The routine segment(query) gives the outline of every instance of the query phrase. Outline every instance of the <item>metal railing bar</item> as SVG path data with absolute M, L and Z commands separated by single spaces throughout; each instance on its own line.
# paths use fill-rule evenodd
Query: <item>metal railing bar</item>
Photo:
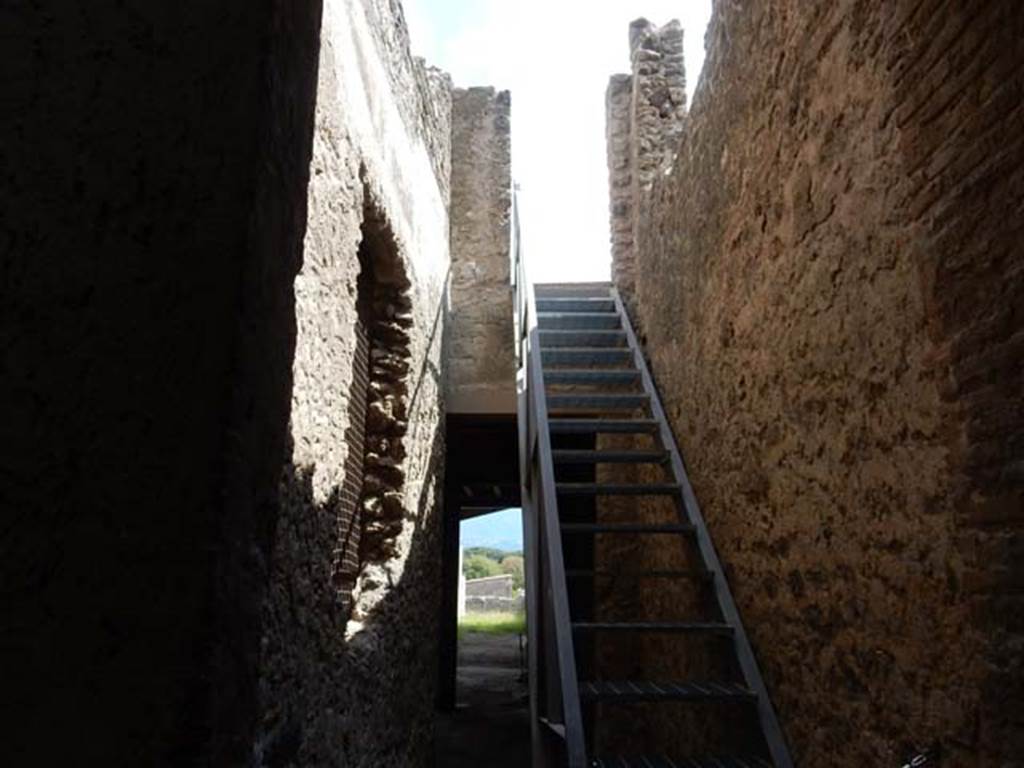
M 520 239 L 517 190 L 513 188 L 512 221 L 510 242 L 513 271 L 516 355 L 520 371 L 517 377 L 517 398 L 524 522 L 524 546 L 526 554 L 527 599 L 530 670 L 531 723 L 535 766 L 550 765 L 544 749 L 543 721 L 559 722 L 564 729 L 564 747 L 569 768 L 585 768 L 587 762 L 561 538 L 539 339 L 535 293 L 528 277 Z
M 566 730 L 566 751 L 570 768 L 585 768 L 586 754 L 570 617 L 555 486 L 554 467 L 550 444 L 547 410 L 543 384 L 539 341 L 535 318 L 533 292 L 528 290 L 529 326 L 530 339 L 527 366 L 537 424 L 543 519 L 541 523 L 545 529 L 546 556 L 551 590 L 550 596 L 553 619 L 563 713 L 562 721 Z

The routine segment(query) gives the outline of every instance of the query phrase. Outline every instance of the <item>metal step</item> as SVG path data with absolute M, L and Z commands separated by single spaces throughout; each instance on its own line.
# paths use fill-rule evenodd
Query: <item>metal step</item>
M 623 331 L 611 330 L 538 330 L 541 347 L 547 348 L 604 347 L 626 347 L 626 336 Z
M 567 569 L 566 576 L 570 578 L 590 580 L 605 579 L 639 580 L 644 579 L 689 579 L 701 581 L 713 581 L 713 572 L 705 570 L 599 570 Z
M 735 674 L 722 674 L 723 680 L 701 681 L 702 676 L 716 677 L 716 663 L 694 672 L 697 681 L 578 680 L 574 643 L 554 643 L 549 622 L 532 623 L 540 655 L 530 663 L 550 675 L 554 658 L 562 678 L 554 683 L 575 695 L 562 697 L 564 730 L 549 729 L 557 735 L 564 734 L 564 755 L 572 765 L 617 768 L 773 768 L 794 767 L 719 561 L 690 485 L 628 316 L 615 289 L 609 283 L 535 285 L 532 307 L 539 307 L 536 317 L 524 317 L 531 339 L 539 348 L 540 371 L 528 370 L 527 423 L 536 429 L 523 431 L 529 441 L 520 447 L 530 462 L 527 500 L 535 513 L 549 515 L 545 523 L 558 526 L 570 552 L 605 535 L 643 536 L 660 534 L 673 549 L 690 544 L 696 557 L 688 558 L 685 571 L 626 571 L 618 572 L 613 561 L 596 570 L 564 571 L 564 551 L 550 549 L 532 561 L 556 569 L 538 597 L 561 638 L 565 631 L 580 641 L 598 636 L 634 637 L 630 633 L 676 633 L 676 639 L 725 637 L 734 654 Z M 614 724 L 621 704 L 670 702 L 714 704 L 703 713 L 721 720 L 727 729 L 734 713 L 724 712 L 732 703 L 757 714 L 763 739 L 764 757 L 756 741 L 751 756 L 703 756 L 681 759 L 665 756 L 592 757 L 585 743 L 584 715 Z M 685 614 L 678 620 L 659 612 L 637 613 L 635 621 L 607 621 L 598 613 L 572 621 L 569 602 L 577 587 L 620 587 L 616 579 L 627 580 L 626 589 L 633 589 L 639 579 L 676 579 L 693 578 L 686 590 L 708 598 L 710 613 Z M 574 504 L 558 510 L 571 497 L 665 497 L 680 514 L 662 517 L 668 523 L 645 522 L 641 510 L 619 523 L 573 514 Z M 669 482 L 557 482 L 566 464 L 664 462 L 668 456 Z M 551 435 L 577 434 L 589 437 L 604 434 L 651 435 L 632 449 L 581 450 L 582 446 L 549 450 Z M 557 465 L 554 486 L 557 502 L 537 505 L 536 492 L 551 493 L 552 462 Z M 673 643 L 666 642 L 645 652 L 670 653 Z M 557 537 L 546 537 L 547 547 L 558 547 Z M 567 590 L 565 579 L 573 579 L 574 591 Z M 580 709 L 592 702 L 603 706 Z
M 570 348 L 565 347 L 553 349 L 541 349 L 542 362 L 545 367 L 553 365 L 595 365 L 630 364 L 634 361 L 633 351 L 627 347 L 617 348 L 608 348 L 582 347 Z
M 555 464 L 586 464 L 609 463 L 664 463 L 668 458 L 668 453 L 663 450 L 602 450 L 556 449 L 551 452 Z
M 621 319 L 617 313 L 589 313 L 577 312 L 571 313 L 549 312 L 539 312 L 538 317 L 538 327 L 542 330 L 583 330 L 617 329 L 621 328 Z
M 733 628 L 727 624 L 719 622 L 575 622 L 571 624 L 575 632 L 629 632 L 652 633 L 685 633 L 732 634 Z
M 587 534 L 595 535 L 600 534 L 691 534 L 695 531 L 692 525 L 684 523 L 662 524 L 626 523 L 563 523 L 561 527 L 564 533 Z
M 651 419 L 590 419 L 550 418 L 549 423 L 549 429 L 552 434 L 619 433 L 640 434 L 657 432 L 659 427 L 658 422 Z
M 591 768 L 772 768 L 771 763 L 759 757 L 716 756 L 710 756 L 683 758 L 671 758 L 664 756 L 612 756 L 594 758 L 590 761 Z
M 630 411 L 645 407 L 649 402 L 649 396 L 645 394 L 629 394 L 595 393 L 593 394 L 561 394 L 547 395 L 547 403 L 549 411 L 562 410 L 625 410 Z
M 546 384 L 588 385 L 599 384 L 635 384 L 640 381 L 640 373 L 634 369 L 551 369 L 544 372 L 544 380 Z
M 534 285 L 534 291 L 536 299 L 545 298 L 611 298 L 611 283 L 605 282 L 592 282 L 590 283 L 551 283 Z
M 615 301 L 611 298 L 589 297 L 577 297 L 575 298 L 537 298 L 536 305 L 538 313 L 545 312 L 616 312 Z
M 681 491 L 681 486 L 667 483 L 645 484 L 591 483 L 556 483 L 556 490 L 557 494 L 574 495 L 621 495 L 632 496 L 663 495 L 678 495 Z
M 601 681 L 583 681 L 579 682 L 580 698 L 585 701 L 626 702 L 659 701 L 755 701 L 757 696 L 745 685 L 731 682 L 649 681 Z

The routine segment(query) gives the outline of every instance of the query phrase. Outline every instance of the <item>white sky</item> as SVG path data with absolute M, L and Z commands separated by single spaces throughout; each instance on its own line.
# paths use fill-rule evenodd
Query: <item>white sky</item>
M 610 75 L 629 72 L 628 23 L 641 15 L 660 25 L 675 17 L 683 24 L 688 94 L 691 99 L 704 58 L 704 34 L 710 14 L 711 0 L 403 0 L 414 52 L 451 74 L 457 86 L 491 85 L 512 91 L 513 157 L 514 176 L 521 186 L 521 217 L 525 247 L 533 279 L 542 282 L 608 280 L 609 252 L 604 93 Z

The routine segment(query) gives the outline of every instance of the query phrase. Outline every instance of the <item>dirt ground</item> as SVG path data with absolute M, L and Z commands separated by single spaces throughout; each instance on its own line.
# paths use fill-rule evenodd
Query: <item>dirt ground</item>
M 457 708 L 455 712 L 441 714 L 438 721 L 436 759 L 436 768 L 522 768 L 530 765 L 530 737 L 528 692 L 518 636 L 468 633 L 459 640 L 459 656 L 457 676 Z

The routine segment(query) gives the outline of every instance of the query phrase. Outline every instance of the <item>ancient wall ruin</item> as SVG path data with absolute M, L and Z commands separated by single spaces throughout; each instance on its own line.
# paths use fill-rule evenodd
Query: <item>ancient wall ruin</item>
M 708 56 L 672 172 L 638 200 L 634 312 L 670 418 L 799 765 L 899 765 L 913 747 L 941 743 L 950 766 L 1012 765 L 1024 753 L 1020 553 L 1024 416 L 1021 410 L 1024 268 L 1020 253 L 1024 147 L 1021 113 L 1024 18 L 1015 3 L 845 2 L 717 4 L 707 35 Z
M 302 268 L 296 280 L 297 339 L 290 428 L 291 452 L 281 483 L 281 511 L 272 563 L 270 596 L 263 608 L 264 630 L 260 668 L 261 718 L 254 756 L 260 765 L 416 766 L 425 764 L 431 753 L 439 603 L 440 474 L 443 468 L 442 360 L 449 247 L 449 205 L 451 84 L 446 76 L 411 58 L 404 21 L 397 3 L 335 0 L 325 3 L 307 234 Z
M 686 86 L 683 56 L 683 30 L 677 21 L 659 27 L 644 19 L 639 19 L 631 24 L 629 31 L 631 75 L 615 75 L 611 80 L 606 95 L 606 131 L 610 185 L 612 275 L 627 301 L 631 301 L 635 282 L 635 249 L 637 218 L 636 200 L 648 192 L 657 176 L 672 164 L 684 122 L 686 106 Z
M 454 91 L 452 127 L 451 316 L 448 392 L 448 410 L 461 413 L 510 413 L 515 411 L 515 369 L 512 321 L 513 317 L 509 251 L 511 195 L 511 152 L 510 97 L 508 92 L 495 92 L 493 88 L 473 88 Z

